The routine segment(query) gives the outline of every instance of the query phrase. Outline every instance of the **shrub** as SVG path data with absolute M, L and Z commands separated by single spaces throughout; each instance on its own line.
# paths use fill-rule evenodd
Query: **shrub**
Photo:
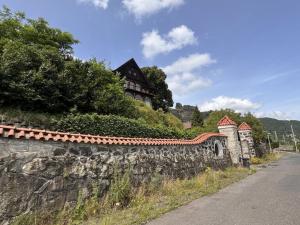
M 143 119 L 146 123 L 152 126 L 159 125 L 171 128 L 178 129 L 183 129 L 183 124 L 179 118 L 168 112 L 165 112 L 161 109 L 155 110 L 148 106 L 144 103 L 140 101 L 136 100 L 135 101 L 135 106 L 138 112 L 138 116 L 137 118 Z
M 251 160 L 251 164 L 262 164 L 263 162 L 264 161 L 260 158 L 256 157 L 252 157 Z
M 151 193 L 157 192 L 161 187 L 163 183 L 164 179 L 164 178 L 161 174 L 157 173 L 155 173 L 151 178 L 151 179 L 148 185 L 147 186 L 148 192 Z
M 173 129 L 161 126 L 150 126 L 141 120 L 136 120 L 114 115 L 83 114 L 70 114 L 65 117 L 60 119 L 53 122 L 53 127 L 57 130 L 64 132 L 69 132 L 89 134 L 94 135 L 113 136 L 134 137 L 157 138 L 178 138 L 189 137 L 184 131 L 177 129 Z
M 251 163 L 254 164 L 261 164 L 266 163 L 277 160 L 283 155 L 279 153 L 269 153 L 264 155 L 260 158 L 256 157 L 251 158 Z
M 272 149 L 277 148 L 279 148 L 279 142 L 272 142 L 271 145 Z
M 108 202 L 109 202 L 111 206 L 125 206 L 130 202 L 131 196 L 131 192 L 132 188 L 131 181 L 130 170 L 128 169 L 124 174 L 120 171 L 118 167 L 116 167 L 115 166 L 113 179 L 108 193 L 107 196 Z

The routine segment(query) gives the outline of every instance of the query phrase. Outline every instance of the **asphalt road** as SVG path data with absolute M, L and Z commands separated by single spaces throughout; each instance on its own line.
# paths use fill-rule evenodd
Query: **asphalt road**
M 250 176 L 243 180 L 230 186 L 211 196 L 204 197 L 194 201 L 187 205 L 179 208 L 147 224 L 148 225 L 300 225 L 300 154 L 290 153 L 277 162 L 270 163 L 268 167 L 260 170 L 255 174 Z

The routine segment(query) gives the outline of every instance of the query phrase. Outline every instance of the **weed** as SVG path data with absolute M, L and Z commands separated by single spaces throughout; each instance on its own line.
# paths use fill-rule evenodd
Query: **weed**
M 109 190 L 106 196 L 101 199 L 99 197 L 97 184 L 93 188 L 93 196 L 89 199 L 83 202 L 82 192 L 79 193 L 76 206 L 72 208 L 67 207 L 46 222 L 40 218 L 51 218 L 44 213 L 37 216 L 31 214 L 21 218 L 20 222 L 13 225 L 48 225 L 52 224 L 59 225 L 77 225 L 81 224 L 90 225 L 112 225 L 116 224 L 121 225 L 142 224 L 167 212 L 182 205 L 186 204 L 195 199 L 205 195 L 213 193 L 228 185 L 245 177 L 250 174 L 254 173 L 255 171 L 242 168 L 229 168 L 222 171 L 215 171 L 210 168 L 208 168 L 201 174 L 190 179 L 177 179 L 175 180 L 166 178 L 156 173 L 148 184 L 144 184 L 137 188 L 133 188 L 131 184 L 131 174 L 129 169 L 124 174 L 116 167 L 114 171 L 113 179 Z
M 268 163 L 272 161 L 274 161 L 279 159 L 284 155 L 281 153 L 269 153 L 264 155 L 262 155 L 264 156 L 260 158 L 256 157 L 251 158 L 251 164 L 254 164 L 255 165 Z
M 114 170 L 114 174 L 109 191 L 107 195 L 107 199 L 111 206 L 125 206 L 130 202 L 131 194 L 131 187 L 132 189 L 131 182 L 131 178 L 130 169 L 127 169 L 123 175 L 119 168 L 115 166 Z

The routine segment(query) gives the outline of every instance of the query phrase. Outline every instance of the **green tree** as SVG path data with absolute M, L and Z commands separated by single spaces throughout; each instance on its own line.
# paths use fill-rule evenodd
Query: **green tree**
M 216 132 L 218 131 L 218 127 L 217 125 L 220 120 L 226 115 L 230 117 L 231 119 L 237 123 L 237 125 L 241 123 L 242 122 L 241 115 L 240 113 L 237 113 L 230 109 L 221 109 L 223 110 L 212 111 L 209 115 L 204 124 L 205 129 L 212 132 Z
M 263 126 L 261 121 L 252 114 L 249 112 L 250 113 L 246 113 L 243 117 L 243 121 L 250 125 L 252 129 L 254 141 L 257 143 L 259 143 L 261 141 L 266 141 L 266 133 L 264 131 Z
M 192 115 L 192 126 L 196 126 L 200 127 L 203 126 L 203 119 L 202 115 L 197 106 L 196 106 L 194 111 Z
M 59 75 L 63 70 L 65 61 L 71 59 L 72 49 L 72 45 L 79 42 L 73 38 L 71 34 L 63 32 L 58 29 L 50 28 L 45 20 L 41 19 L 34 20 L 26 18 L 23 13 L 13 13 L 5 6 L 0 13 L 0 74 L 1 88 L 0 93 L 1 103 L 5 105 L 15 105 L 25 109 L 44 109 L 50 111 L 61 111 L 66 110 L 66 107 L 60 99 L 64 97 L 60 94 Z
M 36 20 L 27 19 L 23 13 L 12 13 L 8 8 L 4 7 L 0 14 L 0 105 L 6 106 L 18 107 L 25 110 L 53 112 L 57 113 L 68 112 L 72 109 L 81 112 L 96 112 L 102 114 L 116 114 L 131 117 L 135 116 L 135 108 L 131 99 L 124 94 L 123 87 L 123 81 L 109 69 L 105 65 L 103 62 L 99 62 L 94 59 L 85 62 L 72 58 L 73 50 L 72 46 L 78 42 L 71 34 L 55 28 L 51 28 L 45 20 L 40 18 Z
M 135 117 L 137 112 L 134 105 L 133 100 L 124 94 L 123 83 L 119 76 L 115 75 L 111 70 L 107 69 L 103 62 L 98 62 L 94 59 L 84 62 L 77 60 L 66 62 L 62 81 L 65 88 L 63 94 L 65 98 L 65 101 L 69 101 L 69 105 L 74 108 L 79 112 L 87 113 L 88 112 L 96 112 L 100 114 L 115 114 L 130 117 Z
M 247 113 L 243 115 L 234 111 L 230 109 L 226 109 L 224 110 L 220 110 L 211 112 L 204 125 L 204 129 L 207 131 L 213 132 L 217 132 L 218 131 L 217 124 L 226 114 L 228 116 L 239 125 L 243 122 L 245 122 L 249 124 L 252 128 L 253 136 L 255 143 L 259 143 L 261 141 L 265 141 L 266 137 L 265 133 L 264 133 L 262 124 L 259 119 L 258 119 L 253 115 L 251 113 Z
M 183 107 L 181 103 L 176 103 L 175 109 L 182 109 Z
M 172 93 L 170 89 L 169 91 L 168 85 L 166 81 L 167 76 L 162 70 L 155 66 L 151 67 L 146 67 L 142 68 L 143 73 L 145 74 L 149 83 L 150 87 L 153 91 L 154 96 L 152 102 L 153 107 L 155 110 L 161 108 L 165 111 L 168 111 L 168 108 L 173 106 L 174 103 L 172 97 Z

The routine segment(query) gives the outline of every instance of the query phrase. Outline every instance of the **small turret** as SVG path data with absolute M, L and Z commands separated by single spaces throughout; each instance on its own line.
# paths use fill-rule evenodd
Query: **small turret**
M 254 142 L 252 134 L 252 129 L 250 125 L 249 125 L 245 122 L 244 122 L 238 127 L 238 131 L 240 138 L 240 139 L 243 143 L 243 141 L 247 141 L 249 146 L 249 151 L 251 156 L 255 156 Z
M 233 164 L 237 165 L 239 164 L 239 160 L 241 156 L 241 149 L 238 137 L 237 126 L 237 124 L 227 116 L 225 116 L 218 122 L 218 126 L 219 132 L 227 136 L 228 143 L 228 147 Z

